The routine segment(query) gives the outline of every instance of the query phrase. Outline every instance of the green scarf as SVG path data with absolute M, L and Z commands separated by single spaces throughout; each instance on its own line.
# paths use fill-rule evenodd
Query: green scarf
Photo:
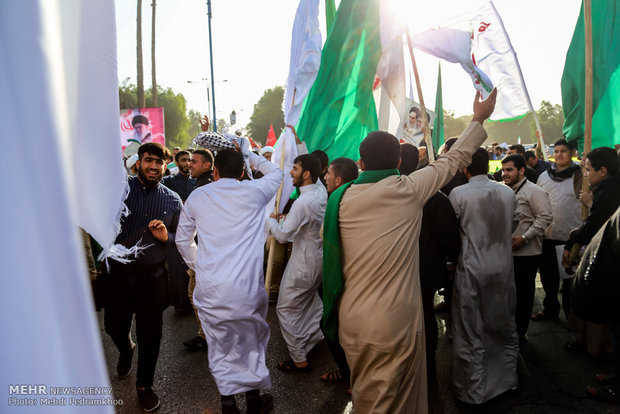
M 400 175 L 397 169 L 364 171 L 356 180 L 343 185 L 336 189 L 330 196 L 327 204 L 324 222 L 323 261 L 323 310 L 322 327 L 325 334 L 334 342 L 338 342 L 338 314 L 337 310 L 340 298 L 344 285 L 342 274 L 342 257 L 339 227 L 339 206 L 346 190 L 353 184 L 376 183 L 389 176 Z

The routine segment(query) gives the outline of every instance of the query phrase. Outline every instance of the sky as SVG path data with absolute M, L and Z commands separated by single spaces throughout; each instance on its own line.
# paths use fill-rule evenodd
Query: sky
M 215 92 L 217 118 L 228 118 L 233 109 L 237 114 L 237 127 L 246 127 L 254 106 L 267 89 L 285 85 L 288 75 L 292 28 L 298 0 L 212 0 L 212 31 Z M 495 0 L 494 2 L 516 52 L 533 106 L 538 109 L 543 99 L 561 105 L 560 82 L 566 54 L 581 7 L 581 0 Z M 207 93 L 211 77 L 209 53 L 208 17 L 206 0 L 157 0 L 156 17 L 156 71 L 158 84 L 183 94 L 187 101 L 187 108 L 210 114 L 213 108 L 208 104 Z M 386 0 L 408 24 L 413 35 L 478 7 L 485 0 Z M 133 0 L 116 0 L 119 83 L 129 77 L 131 83 L 136 83 L 136 28 L 137 2 Z M 475 93 L 469 75 L 457 64 L 442 61 L 443 107 L 459 116 L 470 114 Z M 415 49 L 415 53 L 425 104 L 431 109 L 435 103 L 438 59 Z M 143 60 L 145 88 L 151 85 L 151 1 L 143 0 L 142 5 Z M 319 21 L 325 42 L 325 23 L 324 0 L 320 0 Z

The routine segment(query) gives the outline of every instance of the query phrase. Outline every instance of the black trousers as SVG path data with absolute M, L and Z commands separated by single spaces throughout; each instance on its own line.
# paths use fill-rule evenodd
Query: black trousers
M 557 317 L 560 310 L 560 303 L 558 299 L 558 294 L 560 287 L 559 265 L 557 259 L 556 246 L 566 243 L 563 241 L 547 239 L 543 241 L 541 262 L 539 267 L 542 285 L 545 292 L 545 297 L 543 301 L 544 311 L 548 316 Z M 562 284 L 562 305 L 567 319 L 570 311 L 570 279 L 566 279 Z
M 133 346 L 130 333 L 133 317 L 135 314 L 138 351 L 138 365 L 136 385 L 146 387 L 152 386 L 162 337 L 163 311 L 167 305 L 167 272 L 164 264 L 146 267 L 134 264 L 118 265 L 111 267 L 111 272 L 105 272 L 105 308 L 104 321 L 105 331 L 109 334 L 120 353 L 129 352 Z
M 518 336 L 524 336 L 527 332 L 534 301 L 535 289 L 535 281 L 537 270 L 541 261 L 542 255 L 535 255 L 531 256 L 513 256 L 514 264 L 514 272 L 516 291 L 516 296 L 517 302 L 515 318 Z
M 434 371 L 435 365 L 435 357 L 438 341 L 438 328 L 434 310 L 434 297 L 436 290 L 432 289 L 423 289 L 421 291 L 422 302 L 424 318 L 425 338 L 427 369 L 431 375 Z

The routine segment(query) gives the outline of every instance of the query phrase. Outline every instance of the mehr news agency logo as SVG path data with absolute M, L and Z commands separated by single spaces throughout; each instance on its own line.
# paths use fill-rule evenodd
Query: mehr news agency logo
M 8 405 L 11 406 L 117 406 L 123 405 L 123 400 L 112 398 L 112 387 L 72 387 L 50 386 L 39 384 L 15 384 L 9 386 L 9 392 Z

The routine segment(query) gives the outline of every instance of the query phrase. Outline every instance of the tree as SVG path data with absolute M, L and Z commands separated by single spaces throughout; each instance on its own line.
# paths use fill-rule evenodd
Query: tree
M 270 125 L 273 125 L 274 131 L 281 131 L 284 127 L 284 116 L 282 108 L 284 93 L 284 87 L 278 86 L 274 88 L 267 90 L 254 107 L 253 113 L 250 118 L 250 122 L 247 127 L 249 134 L 257 143 L 265 144 L 267 135 Z M 304 137 L 299 138 L 303 140 Z
M 562 106 L 558 104 L 554 105 L 551 102 L 543 100 L 538 111 L 537 112 L 542 131 L 544 135 L 545 143 L 548 145 L 553 143 L 563 137 L 563 131 L 564 115 Z M 535 137 L 535 125 L 533 133 Z
M 151 90 L 155 92 L 152 96 L 152 107 L 157 107 L 158 104 L 157 97 L 156 68 L 155 57 L 155 42 L 156 12 L 156 0 L 152 0 L 152 19 L 151 54 L 152 60 L 151 58 L 152 70 L 152 88 Z
M 444 110 L 444 134 L 445 140 L 455 136 L 459 136 L 462 131 L 464 130 L 468 123 L 467 118 L 469 118 L 468 116 L 456 118 L 453 110 Z
M 188 113 L 188 118 L 189 122 L 187 130 L 188 135 L 193 139 L 196 135 L 202 132 L 200 125 L 200 121 L 203 116 L 198 111 L 191 109 Z M 212 126 L 210 124 L 210 130 L 212 130 Z
M 143 64 L 142 45 L 141 22 L 141 10 L 142 0 L 137 0 L 137 99 L 139 107 L 145 107 L 144 85 L 143 78 Z

